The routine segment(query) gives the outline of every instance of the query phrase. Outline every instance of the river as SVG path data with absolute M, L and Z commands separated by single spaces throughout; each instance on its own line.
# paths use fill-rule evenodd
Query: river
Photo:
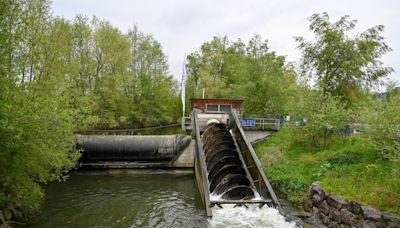
M 193 175 L 152 174 L 146 175 L 122 175 L 106 176 L 75 173 L 65 182 L 48 184 L 45 188 L 46 198 L 42 208 L 38 215 L 28 223 L 26 227 L 65 227 L 84 228 L 91 227 L 95 228 L 116 227 L 247 227 L 296 227 L 295 222 L 286 222 L 284 217 L 275 209 L 266 207 L 262 209 L 255 208 L 233 207 L 224 206 L 224 209 L 214 209 L 212 219 L 207 219 Z
M 95 228 L 118 227 L 183 227 L 187 228 L 196 227 L 274 227 L 285 228 L 296 227 L 295 222 L 286 222 L 297 220 L 297 224 L 301 224 L 307 227 L 318 227 L 314 220 L 302 222 L 292 215 L 293 209 L 284 199 L 280 199 L 287 217 L 282 216 L 276 209 L 264 206 L 261 210 L 255 207 L 248 208 L 224 206 L 224 209 L 213 207 L 213 218 L 209 219 L 206 217 L 193 174 L 179 175 L 165 174 L 131 175 L 90 175 L 79 172 L 73 172 L 67 181 L 61 183 L 53 182 L 45 186 L 45 201 L 40 211 L 25 227 L 55 228 L 62 227 L 85 228 L 90 227 Z M 134 134 L 148 135 L 159 134 L 176 134 L 183 133 L 180 127 L 175 126 L 159 129 L 152 129 L 134 132 Z

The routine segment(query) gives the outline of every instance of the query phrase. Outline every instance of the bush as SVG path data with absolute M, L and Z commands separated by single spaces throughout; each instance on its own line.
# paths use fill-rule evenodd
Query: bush
M 275 146 L 271 147 L 268 147 L 263 150 L 260 155 L 260 161 L 267 170 L 269 170 L 269 168 L 276 164 L 282 163 L 285 159 L 285 158 L 282 152 L 279 147 L 273 147 Z
M 343 153 L 336 154 L 329 158 L 328 160 L 331 165 L 346 165 L 355 164 L 360 162 L 362 157 L 361 153 L 357 152 L 353 152 L 347 151 Z
M 295 112 L 307 119 L 307 121 L 304 126 L 293 126 L 291 127 L 296 133 L 297 144 L 308 145 L 314 148 L 327 147 L 333 135 L 347 124 L 350 119 L 349 112 L 341 102 L 339 98 L 314 91 L 309 91 L 303 95 L 304 102 L 298 104 L 298 107 L 294 108 L 294 112 Z
M 363 114 L 363 121 L 366 122 L 366 126 L 365 133 L 370 140 L 372 144 L 376 150 L 380 151 L 381 158 L 388 159 L 394 161 L 400 161 L 400 95 L 396 95 L 398 96 L 393 96 L 386 100 L 379 101 L 374 101 L 372 104 L 372 108 L 365 108 Z

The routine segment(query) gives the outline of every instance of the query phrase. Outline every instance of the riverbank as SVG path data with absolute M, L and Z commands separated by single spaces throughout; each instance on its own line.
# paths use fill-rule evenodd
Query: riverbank
M 309 186 L 315 181 L 319 181 L 322 186 L 333 194 L 338 195 L 348 200 L 354 200 L 366 205 L 370 205 L 378 209 L 400 215 L 400 168 L 399 164 L 395 162 L 386 160 L 380 158 L 378 151 L 374 150 L 367 139 L 361 136 L 339 136 L 333 139 L 331 143 L 323 148 L 313 148 L 303 145 L 294 145 L 295 136 L 290 129 L 286 129 L 274 134 L 267 140 L 255 146 L 257 154 L 272 185 L 282 191 L 286 192 L 290 201 L 300 206 L 308 193 Z

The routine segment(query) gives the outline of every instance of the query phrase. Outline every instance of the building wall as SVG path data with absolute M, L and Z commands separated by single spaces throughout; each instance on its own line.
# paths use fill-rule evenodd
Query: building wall
M 231 107 L 232 111 L 236 113 L 239 117 L 240 116 L 242 115 L 243 107 L 243 100 L 223 99 L 192 99 L 190 100 L 191 104 L 191 110 L 196 109 L 203 111 L 201 112 L 206 112 L 207 110 L 207 104 L 211 104 L 218 105 L 218 104 L 223 105 L 231 105 Z

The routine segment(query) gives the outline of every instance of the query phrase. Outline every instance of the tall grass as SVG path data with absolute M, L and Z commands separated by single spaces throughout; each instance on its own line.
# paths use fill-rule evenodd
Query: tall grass
M 355 200 L 367 205 L 371 205 L 377 208 L 395 213 L 400 215 L 400 165 L 395 162 L 380 157 L 378 152 L 371 144 L 367 138 L 360 135 L 347 137 L 341 136 L 334 137 L 326 147 L 319 148 L 315 148 L 302 144 L 296 143 L 296 132 L 291 129 L 285 129 L 274 134 L 266 141 L 255 146 L 256 151 L 264 167 L 266 174 L 273 185 L 288 194 L 288 199 L 295 203 L 301 203 L 304 196 L 306 196 L 308 189 L 312 182 L 319 181 L 327 190 L 348 200 Z

